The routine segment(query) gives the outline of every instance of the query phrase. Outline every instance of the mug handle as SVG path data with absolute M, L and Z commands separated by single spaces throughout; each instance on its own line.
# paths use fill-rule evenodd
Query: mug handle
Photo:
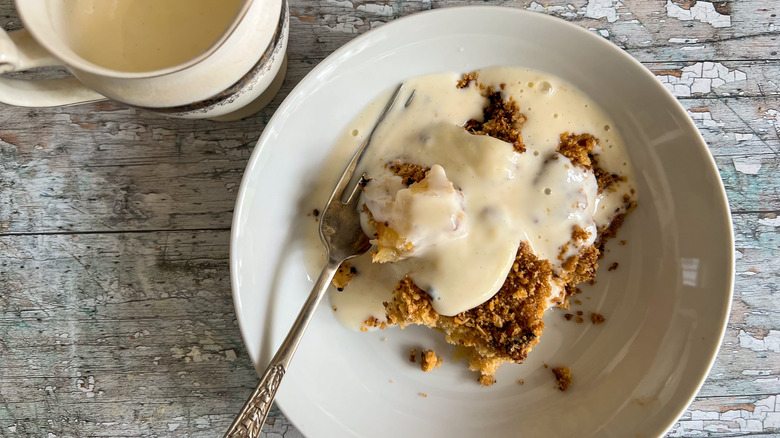
M 107 98 L 90 89 L 74 78 L 27 80 L 4 78 L 0 77 L 0 103 L 24 107 L 47 107 L 71 105 L 97 101 Z M 40 67 L 63 65 L 62 63 L 37 43 L 26 29 L 19 30 L 7 33 L 0 27 L 0 74 Z

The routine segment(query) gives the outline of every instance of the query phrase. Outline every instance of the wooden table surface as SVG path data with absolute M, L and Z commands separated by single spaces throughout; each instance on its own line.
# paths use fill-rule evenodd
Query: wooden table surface
M 561 17 L 604 37 L 638 59 L 670 87 L 695 121 L 716 160 L 730 200 L 736 243 L 736 281 L 731 315 L 718 359 L 694 402 L 668 434 L 675 437 L 780 436 L 780 168 L 780 0 L 734 0 L 715 3 L 694 0 L 446 1 L 425 0 L 389 2 L 291 0 L 289 70 L 282 91 L 269 107 L 253 117 L 230 123 L 168 119 L 108 102 L 66 108 L 30 109 L 0 106 L 0 436 L 64 437 L 69 436 L 220 436 L 258 381 L 241 341 L 231 298 L 228 259 L 231 219 L 239 182 L 255 143 L 271 115 L 295 84 L 329 53 L 356 36 L 393 19 L 422 10 L 469 3 L 524 8 Z M 265 427 L 266 436 L 292 438 L 301 436 L 276 408 Z M 0 0 L 0 26 L 9 31 L 21 26 L 11 0 Z

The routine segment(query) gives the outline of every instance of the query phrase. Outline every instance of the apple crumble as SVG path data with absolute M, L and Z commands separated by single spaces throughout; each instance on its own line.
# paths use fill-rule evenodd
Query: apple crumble
M 576 285 L 593 280 L 607 240 L 614 236 L 636 203 L 627 160 L 619 137 L 604 114 L 578 90 L 549 75 L 524 69 L 493 68 L 462 75 L 441 75 L 410 80 L 406 85 L 416 88 L 416 96 L 403 108 L 395 108 L 377 134 L 362 169 L 368 177 L 361 196 L 361 222 L 374 247 L 369 256 L 342 270 L 337 286 L 344 291 L 330 297 L 340 310 L 358 295 L 362 303 L 375 303 L 364 296 L 386 288 L 381 310 L 374 304 L 360 319 L 363 331 L 372 327 L 424 325 L 442 332 L 449 343 L 465 348 L 470 369 L 479 372 L 478 381 L 487 387 L 495 382 L 494 373 L 503 362 L 522 363 L 544 333 L 543 312 L 552 307 L 569 308 L 569 299 L 579 291 Z M 422 355 L 421 368 L 427 372 L 442 363 L 435 353 L 427 349 Z M 555 368 L 562 391 L 572 380 L 567 368 Z M 600 314 L 590 314 L 594 325 L 604 321 Z

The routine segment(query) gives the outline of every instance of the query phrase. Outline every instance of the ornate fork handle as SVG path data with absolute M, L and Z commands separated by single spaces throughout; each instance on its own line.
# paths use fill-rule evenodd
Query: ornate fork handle
M 284 367 L 280 365 L 269 368 L 258 386 L 238 416 L 235 422 L 226 435 L 232 437 L 258 437 L 265 421 L 282 378 L 285 373 Z
M 327 263 L 323 269 L 308 298 L 287 336 L 269 365 L 255 390 L 233 422 L 224 437 L 229 438 L 249 437 L 253 438 L 259 436 L 281 381 L 304 333 L 316 309 L 317 305 L 323 297 L 341 262 L 330 257 Z

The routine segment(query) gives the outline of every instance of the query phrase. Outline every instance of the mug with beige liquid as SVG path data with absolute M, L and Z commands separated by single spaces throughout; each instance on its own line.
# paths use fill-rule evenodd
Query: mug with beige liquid
M 78 104 L 108 98 L 135 107 L 174 117 L 228 120 L 248 116 L 268 104 L 280 87 L 286 70 L 286 52 L 289 24 L 289 12 L 286 0 L 17 0 L 16 6 L 25 29 L 7 33 L 0 29 L 0 74 L 47 66 L 64 65 L 75 78 L 31 80 L 0 77 L 0 102 L 16 106 L 43 107 Z

